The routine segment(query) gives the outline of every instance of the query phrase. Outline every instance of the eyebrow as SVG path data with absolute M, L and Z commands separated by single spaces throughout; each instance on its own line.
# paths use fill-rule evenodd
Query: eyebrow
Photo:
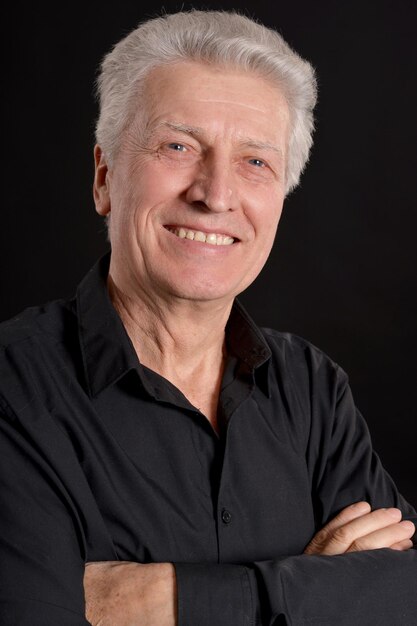
M 260 141 L 247 137 L 239 137 L 239 144 L 245 147 L 248 147 L 257 150 L 266 150 L 271 151 L 277 154 L 282 158 L 283 157 L 283 153 L 282 149 L 269 142 Z M 158 124 L 154 130 L 157 130 L 162 127 L 167 127 L 173 130 L 185 133 L 195 137 L 201 136 L 204 132 L 203 128 L 175 122 L 164 121 Z
M 203 134 L 203 129 L 200 127 L 191 126 L 186 124 L 164 121 L 156 126 L 156 130 L 161 127 L 167 127 L 173 130 L 182 132 L 188 134 L 192 136 L 197 136 Z
M 241 138 L 239 142 L 243 145 L 257 150 L 267 150 L 272 151 L 276 153 L 281 157 L 283 156 L 283 152 L 281 148 L 278 147 L 271 143 L 267 142 L 254 140 L 250 138 Z

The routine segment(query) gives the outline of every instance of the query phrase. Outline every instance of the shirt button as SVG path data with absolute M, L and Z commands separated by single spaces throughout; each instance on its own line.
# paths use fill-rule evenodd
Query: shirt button
M 232 515 L 231 512 L 225 509 L 224 508 L 221 514 L 222 521 L 226 524 L 228 524 L 230 523 L 232 519 Z

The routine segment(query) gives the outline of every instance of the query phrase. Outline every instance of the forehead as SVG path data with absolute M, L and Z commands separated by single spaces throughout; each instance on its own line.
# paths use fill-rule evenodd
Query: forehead
M 272 135 L 282 135 L 283 129 L 288 126 L 289 114 L 287 103 L 283 93 L 277 86 L 257 75 L 240 69 L 219 67 L 195 62 L 182 62 L 172 65 L 158 67 L 149 74 L 145 84 L 144 101 L 146 117 L 146 125 L 151 129 L 165 121 L 183 124 L 190 124 L 212 131 L 228 128 L 241 129 L 243 133 L 250 131 L 260 135 L 258 139 L 270 139 Z

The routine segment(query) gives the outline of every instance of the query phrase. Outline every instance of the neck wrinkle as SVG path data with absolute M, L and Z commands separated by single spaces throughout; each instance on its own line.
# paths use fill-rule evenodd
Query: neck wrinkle
M 225 328 L 233 302 L 227 305 L 206 307 L 188 301 L 176 302 L 162 306 L 138 296 L 134 299 L 127 297 L 116 285 L 109 274 L 108 287 L 111 300 L 131 340 L 140 362 L 173 382 L 182 377 L 191 378 L 209 371 L 218 372 L 223 369 L 223 362 L 226 355 Z

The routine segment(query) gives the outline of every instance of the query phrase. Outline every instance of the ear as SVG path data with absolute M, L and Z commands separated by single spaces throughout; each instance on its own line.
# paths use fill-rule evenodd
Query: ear
M 110 185 L 108 168 L 106 160 L 102 150 L 99 145 L 96 145 L 94 149 L 95 172 L 93 188 L 93 194 L 97 213 L 102 216 L 105 216 L 109 214 L 111 209 L 110 194 Z

